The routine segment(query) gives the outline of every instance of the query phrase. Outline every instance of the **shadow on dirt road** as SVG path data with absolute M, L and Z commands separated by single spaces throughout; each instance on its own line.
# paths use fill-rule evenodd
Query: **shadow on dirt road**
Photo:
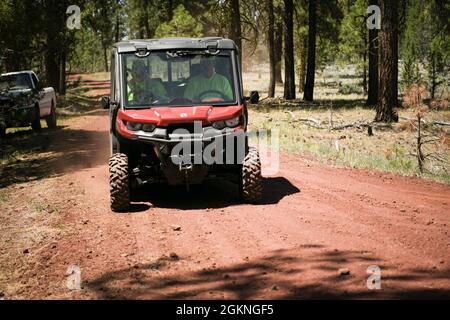
M 1 141 L 0 148 L 3 164 L 0 170 L 0 187 L 6 187 L 13 184 L 33 181 L 55 176 L 75 170 L 79 170 L 107 163 L 107 157 L 103 156 L 108 154 L 107 148 L 109 139 L 108 133 L 104 131 L 98 131 L 82 130 L 60 126 L 58 128 L 51 130 L 44 128 L 38 134 L 30 130 L 7 134 L 6 138 Z
M 106 273 L 99 277 L 88 282 L 87 287 L 103 299 L 199 299 L 217 298 L 234 299 L 263 299 L 269 297 L 279 299 L 338 299 L 373 298 L 412 299 L 416 298 L 427 299 L 450 297 L 450 290 L 428 287 L 408 289 L 408 285 L 413 284 L 417 281 L 438 281 L 449 277 L 450 270 L 418 272 L 418 270 L 398 270 L 393 266 L 384 265 L 379 259 L 363 255 L 357 251 L 339 251 L 327 249 L 320 245 L 312 245 L 289 249 L 276 250 L 265 256 L 250 261 L 219 268 L 204 269 L 199 271 L 167 276 L 159 276 L 160 272 L 176 268 L 183 258 L 174 258 L 164 256 L 152 262 Z M 382 290 L 369 290 L 366 285 L 368 276 L 365 271 L 365 267 L 374 264 L 381 265 L 383 271 L 388 271 L 391 275 L 382 278 Z M 348 265 L 365 265 L 361 270 L 354 267 L 349 275 L 341 275 L 337 272 L 344 262 Z M 400 273 L 404 276 L 396 276 Z
M 201 185 L 191 186 L 188 192 L 184 186 L 170 186 L 162 184 L 155 185 L 151 185 L 135 191 L 131 201 L 138 202 L 142 204 L 133 204 L 130 211 L 136 212 L 148 210 L 149 206 L 141 203 L 151 203 L 154 207 L 179 209 L 184 210 L 218 208 L 222 208 L 234 205 L 238 205 L 242 203 L 238 197 L 238 186 L 234 183 L 228 181 L 218 180 L 210 180 Z M 263 199 L 258 205 L 276 204 L 285 197 L 301 191 L 284 177 L 272 177 L 263 179 Z

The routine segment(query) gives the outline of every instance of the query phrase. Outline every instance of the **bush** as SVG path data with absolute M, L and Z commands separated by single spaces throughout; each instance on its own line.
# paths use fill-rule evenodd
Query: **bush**
M 363 92 L 362 87 L 354 84 L 344 84 L 339 87 L 338 92 L 340 94 L 346 94 L 344 95 L 353 94 L 362 94 Z
M 415 83 L 408 86 L 405 86 L 403 94 L 403 101 L 402 105 L 404 108 L 408 108 L 420 106 L 423 104 L 423 100 L 427 98 L 429 96 L 429 92 L 424 84 L 416 83 Z

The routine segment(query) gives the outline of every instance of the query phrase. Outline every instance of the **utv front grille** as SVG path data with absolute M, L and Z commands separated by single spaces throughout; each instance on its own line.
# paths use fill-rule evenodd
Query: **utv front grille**
M 192 134 L 196 133 L 194 132 L 195 128 L 194 123 L 183 123 L 181 124 L 172 124 L 167 127 L 167 134 L 172 134 L 177 130 L 183 130 L 185 131 L 177 132 L 175 133 L 183 134 L 187 133 Z M 201 132 L 197 132 L 197 134 L 201 134 Z

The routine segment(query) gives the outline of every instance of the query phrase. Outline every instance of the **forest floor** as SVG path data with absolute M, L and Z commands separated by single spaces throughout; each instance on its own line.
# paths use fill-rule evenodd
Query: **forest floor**
M 264 178 L 263 203 L 256 205 L 240 204 L 237 200 L 237 187 L 231 183 L 207 183 L 186 193 L 184 189 L 159 185 L 146 188 L 135 198 L 130 213 L 113 213 L 109 208 L 108 162 L 109 148 L 107 111 L 99 109 L 98 98 L 109 90 L 107 81 L 94 77 L 84 77 L 70 92 L 66 101 L 62 101 L 59 128 L 35 134 L 27 128 L 9 130 L 6 139 L 1 142 L 2 161 L 0 170 L 0 299 L 221 299 L 376 298 L 450 298 L 450 185 L 430 180 L 365 169 L 355 169 L 316 159 L 312 153 L 292 152 L 282 147 L 278 172 Z M 249 115 L 254 127 L 267 127 L 268 115 L 255 106 Z M 381 290 L 368 289 L 367 282 L 374 265 L 380 268 Z M 288 113 L 286 109 L 278 109 L 280 121 L 289 122 L 309 114 Z M 81 289 L 66 286 L 73 278 L 70 270 L 81 270 Z

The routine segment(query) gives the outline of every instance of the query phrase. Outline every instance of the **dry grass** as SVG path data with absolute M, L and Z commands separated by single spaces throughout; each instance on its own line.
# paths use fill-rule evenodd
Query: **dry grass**
M 340 130 L 331 130 L 330 123 L 330 111 L 325 108 L 310 108 L 286 106 L 282 107 L 264 106 L 250 108 L 250 129 L 279 129 L 280 135 L 280 149 L 286 152 L 312 157 L 324 162 L 338 165 L 396 173 L 411 176 L 419 174 L 416 158 L 410 154 L 416 150 L 416 130 L 413 121 L 404 118 L 414 118 L 414 112 L 409 110 L 400 110 L 401 121 L 389 127 L 372 127 L 373 135 L 369 136 L 367 127 L 357 128 L 353 127 Z M 333 126 L 350 123 L 367 123 L 372 121 L 374 117 L 374 110 L 359 107 L 354 108 L 333 110 Z M 448 127 L 431 126 L 437 136 L 441 137 L 440 143 L 428 146 L 430 152 L 438 152 L 449 160 L 450 151 L 448 140 L 449 134 Z M 424 176 L 440 181 L 450 183 L 450 175 L 434 166 L 430 165 L 430 172 Z M 450 111 L 430 111 L 425 118 L 429 121 L 436 120 L 450 120 Z M 298 121 L 300 119 L 313 119 L 321 124 L 321 129 L 312 127 L 314 123 Z
M 55 186 L 55 180 L 50 179 L 43 181 L 26 183 L 9 187 L 0 191 L 0 239 L 2 246 L 0 257 L 0 289 L 9 296 L 14 296 L 20 299 L 24 297 L 30 287 L 43 280 L 33 276 L 39 263 L 39 252 L 47 245 L 61 238 L 64 234 L 58 227 L 61 217 L 54 208 L 64 207 L 64 203 L 53 202 L 52 206 L 48 205 L 49 198 L 53 196 L 50 192 Z
M 318 100 L 355 100 L 364 99 L 362 86 L 361 77 L 356 74 L 356 69 L 352 66 L 331 66 L 321 71 L 319 70 L 316 75 L 315 82 L 315 87 L 314 98 Z M 243 77 L 244 91 L 247 95 L 251 90 L 258 90 L 262 98 L 267 97 L 269 81 L 269 75 L 268 70 L 270 70 L 269 65 L 260 65 L 249 68 L 250 72 L 244 72 L 242 76 Z M 284 88 L 282 84 L 276 86 L 275 97 L 282 97 Z M 349 87 L 354 88 L 350 94 L 341 94 L 343 87 Z M 297 85 L 296 89 L 298 98 L 302 98 L 303 94 Z M 296 84 L 298 84 L 300 80 L 296 79 Z
M 266 99 L 269 80 L 268 67 L 252 68 L 252 72 L 243 74 L 244 91 L 259 90 L 262 100 L 259 106 L 253 106 L 250 111 L 250 128 L 255 129 L 280 129 L 280 148 L 286 152 L 312 157 L 321 161 L 338 165 L 397 173 L 410 176 L 419 174 L 417 159 L 412 155 L 416 150 L 416 140 L 417 128 L 415 119 L 417 110 L 408 107 L 422 104 L 427 95 L 426 88 L 417 86 L 405 91 L 405 108 L 399 109 L 400 121 L 390 127 L 373 128 L 373 135 L 369 136 L 366 127 L 330 130 L 331 127 L 350 123 L 371 123 L 375 116 L 375 110 L 364 107 L 365 97 L 362 93 L 361 77 L 357 75 L 354 66 L 331 66 L 316 75 L 314 97 L 315 103 L 306 103 L 302 101 L 303 94 L 297 93 L 297 100 L 287 102 L 282 100 L 283 90 L 282 85 L 277 85 L 275 99 Z M 438 143 L 427 146 L 428 152 L 436 152 L 450 161 L 450 127 L 428 125 L 426 129 L 441 139 Z M 424 118 L 427 122 L 438 121 L 450 121 L 450 112 L 447 98 L 442 101 L 433 101 Z M 433 163 L 429 163 L 429 173 L 423 176 L 431 179 L 450 183 L 450 175 Z M 315 122 L 298 121 L 298 119 L 316 119 L 321 125 L 322 129 L 314 128 Z M 334 110 L 330 119 L 330 109 Z

